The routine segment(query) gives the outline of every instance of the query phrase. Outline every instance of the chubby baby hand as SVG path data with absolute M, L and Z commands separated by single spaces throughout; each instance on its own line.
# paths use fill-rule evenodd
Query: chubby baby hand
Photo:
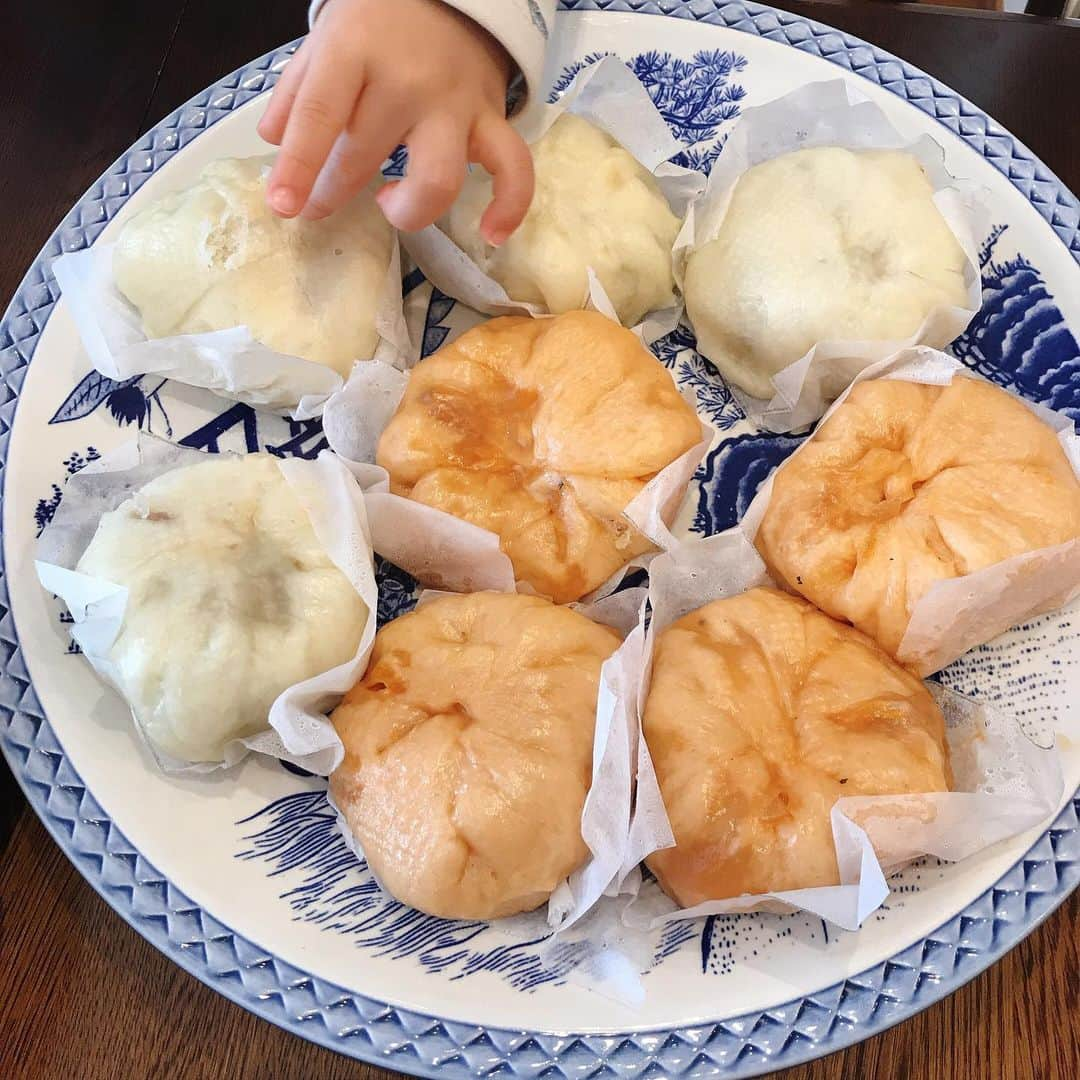
M 389 154 L 402 142 L 409 148 L 406 178 L 384 185 L 378 193 L 378 201 L 389 222 L 403 231 L 416 231 L 432 223 L 451 206 L 462 184 L 468 162 L 478 162 L 494 176 L 494 196 L 480 224 L 483 235 L 491 244 L 501 244 L 520 223 L 529 206 L 535 185 L 529 148 L 505 118 L 505 100 L 512 64 L 503 48 L 474 22 L 437 0 L 330 0 L 279 80 L 258 130 L 264 139 L 281 147 L 268 184 L 268 202 L 280 216 L 320 219 L 335 211 L 372 180 Z

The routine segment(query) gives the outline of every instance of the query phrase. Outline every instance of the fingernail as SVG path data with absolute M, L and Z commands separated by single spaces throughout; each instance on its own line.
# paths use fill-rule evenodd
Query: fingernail
M 396 226 L 397 222 L 393 220 L 397 214 L 401 213 L 402 205 L 401 191 L 397 184 L 386 184 L 375 193 L 375 200 L 379 205 L 379 209 L 392 226 Z
M 489 245 L 496 247 L 500 247 L 508 240 L 510 235 L 509 231 L 502 229 L 492 229 L 485 232 L 485 237 Z
M 271 206 L 277 213 L 288 217 L 295 216 L 302 208 L 298 195 L 294 190 L 286 187 L 278 187 L 271 192 L 270 199 Z

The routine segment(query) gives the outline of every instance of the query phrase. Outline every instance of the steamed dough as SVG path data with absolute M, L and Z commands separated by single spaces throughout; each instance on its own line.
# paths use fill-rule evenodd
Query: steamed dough
M 610 136 L 578 116 L 565 112 L 532 147 L 537 185 L 532 205 L 520 228 L 499 248 L 491 248 L 479 234 L 479 222 L 492 198 L 491 176 L 475 166 L 444 225 L 448 234 L 512 299 L 537 304 L 556 314 L 584 307 L 588 289 L 587 268 L 594 269 L 624 325 L 635 325 L 650 311 L 666 308 L 675 303 L 671 253 L 680 225 L 651 174 Z
M 377 636 L 366 675 L 331 716 L 345 747 L 345 759 L 331 777 L 330 792 L 381 884 L 397 899 L 422 911 L 446 918 L 491 919 L 534 909 L 544 903 L 561 881 L 585 861 L 588 851 L 581 835 L 581 813 L 591 779 L 593 738 L 601 664 L 620 644 L 616 633 L 570 610 L 532 596 L 479 593 L 440 598 L 386 625 Z
M 353 657 L 369 614 L 362 600 L 319 543 L 307 515 L 272 456 L 250 455 L 239 458 L 217 458 L 162 474 L 102 519 L 76 570 L 128 588 L 122 628 L 108 655 L 116 669 L 118 686 L 148 738 L 168 755 L 188 762 L 221 761 L 226 743 L 267 728 L 269 707 L 283 690 Z
M 265 175 L 273 158 L 224 159 L 207 165 L 194 187 L 167 195 L 133 217 L 122 230 L 114 252 L 113 269 L 117 287 L 138 311 L 149 338 L 198 334 L 246 325 L 254 338 L 275 351 L 319 363 L 347 376 L 355 360 L 371 358 L 378 340 L 374 318 L 384 292 L 392 250 L 392 232 L 369 190 L 363 191 L 344 208 L 323 221 L 285 220 L 274 215 L 265 202 Z
M 499 318 L 474 328 L 414 367 L 398 410 L 380 438 L 376 461 L 390 472 L 391 490 L 495 532 L 519 579 L 559 603 L 571 602 L 592 591 L 632 558 L 651 547 L 621 514 L 650 478 L 701 440 L 699 419 L 677 391 L 669 374 L 630 332 L 597 313 L 581 311 L 549 319 Z
M 929 311 L 941 306 L 966 306 L 965 254 L 933 201 L 933 189 L 915 156 L 899 151 L 857 151 L 827 147 L 793 151 L 750 168 L 737 182 L 717 236 L 691 253 L 686 267 L 684 297 L 701 352 L 715 364 L 727 380 L 756 398 L 769 399 L 774 392 L 770 377 L 801 358 L 816 343 L 827 340 L 903 340 L 916 333 Z
M 947 791 L 951 778 L 942 715 L 925 687 L 860 633 L 821 614 L 804 601 L 772 589 L 760 588 L 703 606 L 668 627 L 657 638 L 649 696 L 644 711 L 644 729 L 677 846 L 651 855 L 646 861 L 666 892 L 685 908 L 710 900 L 840 883 L 830 820 L 830 809 L 841 796 Z
M 822 427 L 776 474 L 771 499 L 755 543 L 773 574 L 831 616 L 848 621 L 878 641 L 891 655 L 896 655 L 916 602 L 937 582 L 977 571 L 1017 555 L 1080 537 L 1080 487 L 1056 434 L 1013 395 L 982 380 L 957 376 L 947 387 L 892 380 L 861 382 Z M 987 639 L 1004 628 L 990 628 Z

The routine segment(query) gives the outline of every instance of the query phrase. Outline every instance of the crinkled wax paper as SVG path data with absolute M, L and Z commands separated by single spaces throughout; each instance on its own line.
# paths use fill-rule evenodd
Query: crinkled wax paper
M 1080 594 L 1080 539 L 1025 553 L 970 574 L 935 583 L 916 603 L 898 650 L 898 660 L 923 675 L 938 671 L 975 646 L 988 641 L 1017 623 L 1064 606 Z M 895 379 L 937 385 L 949 385 L 955 376 L 978 378 L 954 358 L 921 345 L 904 350 L 865 369 L 825 414 L 824 421 L 842 404 L 857 383 L 876 378 Z M 1071 419 L 1018 397 L 1036 415 L 1054 429 L 1080 481 L 1080 437 L 1076 436 Z M 774 474 L 763 484 L 739 524 L 751 541 L 755 538 L 771 498 Z
M 320 415 L 327 400 L 342 389 L 345 380 L 331 367 L 277 351 L 256 340 L 244 325 L 207 333 L 148 339 L 137 310 L 116 288 L 112 270 L 114 243 L 96 243 L 86 249 L 61 255 L 52 267 L 92 365 L 103 375 L 119 381 L 149 373 L 207 389 L 224 397 L 305 420 Z M 411 354 L 403 312 L 400 251 L 396 236 L 375 321 L 380 340 L 375 355 L 399 363 Z
M 528 112 L 528 127 L 521 132 L 530 144 L 538 140 L 564 112 L 571 112 L 593 123 L 621 144 L 655 178 L 675 214 L 681 218 L 705 185 L 705 175 L 670 163 L 685 147 L 675 138 L 641 82 L 621 60 L 609 56 L 579 72 L 570 88 L 556 104 Z M 503 287 L 479 268 L 436 224 L 420 232 L 402 237 L 404 245 L 430 281 L 445 294 L 489 315 L 541 315 L 547 312 L 542 306 L 510 298 Z M 649 343 L 675 328 L 681 312 L 681 301 L 674 306 L 649 314 L 635 330 Z M 589 297 L 582 296 L 582 308 Z
M 858 96 L 842 79 L 808 84 L 763 105 L 744 109 L 711 171 L 706 191 L 693 205 L 676 242 L 675 269 L 680 288 L 689 253 L 717 236 L 738 179 L 753 166 L 797 149 L 835 145 L 852 149 L 894 149 L 907 151 L 918 159 L 935 190 L 934 201 L 967 257 L 965 276 L 968 293 L 965 307 L 940 307 L 932 311 L 908 340 L 871 341 L 822 341 L 773 377 L 775 393 L 770 401 L 752 398 L 737 388 L 732 388 L 750 421 L 773 431 L 797 430 L 813 422 L 861 370 L 905 347 L 922 344 L 942 348 L 955 338 L 981 307 L 981 281 L 976 240 L 987 224 L 981 189 L 952 177 L 944 168 L 942 148 L 927 134 L 913 142 L 900 134 L 877 105 Z
M 368 608 L 368 618 L 360 643 L 352 660 L 286 689 L 271 706 L 266 731 L 230 743 L 221 763 L 188 763 L 169 757 L 146 740 L 155 759 L 164 770 L 202 772 L 235 765 L 250 749 L 285 760 L 316 773 L 329 773 L 341 759 L 340 741 L 327 738 L 324 712 L 362 676 L 375 634 L 377 596 L 370 536 L 362 492 L 346 466 L 330 451 L 323 451 L 316 460 L 281 459 L 279 467 L 309 516 L 317 538 Z M 92 666 L 111 687 L 119 686 L 109 653 L 123 622 L 128 590 L 113 583 L 79 573 L 74 569 L 93 537 L 103 514 L 116 508 L 158 475 L 208 459 L 206 454 L 142 435 L 69 479 L 57 514 L 40 538 L 36 564 L 41 584 L 62 599 L 73 616 L 71 634 Z

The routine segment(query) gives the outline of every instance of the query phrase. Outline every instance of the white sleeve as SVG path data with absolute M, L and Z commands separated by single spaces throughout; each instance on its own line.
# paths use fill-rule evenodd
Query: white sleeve
M 524 81 L 525 100 L 532 101 L 542 100 L 544 88 L 541 84 L 543 74 L 546 45 L 555 14 L 557 0 L 442 0 L 481 26 L 504 47 L 516 65 Z M 309 12 L 309 25 L 313 26 L 320 11 L 329 0 L 313 0 Z M 523 106 L 525 101 L 515 103 Z

